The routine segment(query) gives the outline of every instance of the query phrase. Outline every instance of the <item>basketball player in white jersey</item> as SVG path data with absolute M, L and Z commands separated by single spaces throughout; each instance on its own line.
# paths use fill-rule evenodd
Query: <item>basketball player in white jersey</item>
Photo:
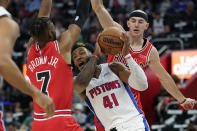
M 137 90 L 142 91 L 148 89 L 147 79 L 143 71 L 134 60 L 129 53 L 128 48 L 129 44 L 126 40 L 126 34 L 124 33 L 122 37 L 125 42 L 122 52 L 126 59 L 127 59 L 127 63 L 130 69 L 129 72 L 123 64 L 119 63 L 108 63 L 97 65 L 97 61 L 100 50 L 100 48 L 97 43 L 96 52 L 92 55 L 92 54 L 85 45 L 74 45 L 72 52 L 72 58 L 75 66 L 81 71 L 74 81 L 74 88 L 78 93 L 81 97 L 81 98 L 85 100 L 89 107 L 92 111 L 97 117 L 99 121 L 105 129 L 107 131 L 148 131 L 149 129 L 147 122 L 142 112 L 138 107 L 129 86 Z
M 13 20 L 12 19 L 10 13 L 5 9 L 7 6 L 9 2 L 9 0 L 0 0 L 0 75 L 2 75 L 5 80 L 9 82 L 12 86 L 18 89 L 24 93 L 32 97 L 47 113 L 46 117 L 52 116 L 54 112 L 55 108 L 52 100 L 48 96 L 44 95 L 37 90 L 34 86 L 27 82 L 22 74 L 14 62 L 11 58 L 12 56 L 12 52 L 14 44 L 19 34 L 19 28 L 17 23 Z M 0 131 L 5 130 L 1 127 L 0 127 Z M 2 116 L 1 113 L 0 116 Z M 1 122 L 0 125 L 1 126 Z

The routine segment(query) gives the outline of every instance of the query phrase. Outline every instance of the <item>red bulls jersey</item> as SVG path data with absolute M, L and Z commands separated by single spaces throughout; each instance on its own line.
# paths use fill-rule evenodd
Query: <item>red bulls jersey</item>
M 60 54 L 59 47 L 57 41 L 52 41 L 47 43 L 45 47 L 42 49 L 39 48 L 38 44 L 36 44 L 32 45 L 29 51 L 27 63 L 27 75 L 29 78 L 31 83 L 35 86 L 43 93 L 44 93 L 52 98 L 56 108 L 55 115 L 52 117 L 61 116 L 71 116 L 72 101 L 73 89 L 73 77 L 72 73 L 71 68 L 64 60 L 61 56 Z M 34 119 L 37 120 L 43 119 L 44 112 L 34 101 Z
M 144 43 L 142 49 L 138 50 L 132 50 L 131 46 L 130 49 L 130 53 L 133 58 L 136 62 L 137 64 L 141 66 L 143 70 L 145 70 L 147 66 L 148 65 L 150 52 L 152 48 L 152 44 L 146 39 L 144 39 Z M 118 55 L 108 55 L 108 59 L 107 61 L 108 63 L 113 61 L 116 62 L 120 62 L 124 64 L 128 67 L 126 63 L 125 57 L 120 54 L 116 54 Z M 142 106 L 140 100 L 140 95 L 139 91 L 135 90 L 136 89 L 131 88 L 131 90 L 134 95 L 134 97 L 140 109 L 142 110 Z

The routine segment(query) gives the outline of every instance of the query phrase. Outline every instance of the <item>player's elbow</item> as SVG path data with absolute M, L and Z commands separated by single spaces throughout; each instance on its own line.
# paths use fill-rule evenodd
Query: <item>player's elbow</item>
M 147 78 L 145 77 L 137 78 L 133 78 L 135 77 L 130 76 L 128 80 L 129 85 L 136 90 L 141 91 L 146 91 L 144 90 L 148 89 L 148 85 Z
M 2 54 L 0 57 L 0 75 L 1 73 L 5 68 L 6 66 L 7 68 L 8 59 L 10 58 L 4 57 Z
M 134 85 L 134 87 L 133 85 L 134 89 L 138 90 L 139 91 L 146 91 L 144 90 L 148 89 L 148 83 L 142 81 L 142 82 L 139 83 Z
M 140 91 L 146 91 L 144 90 L 148 89 L 148 83 L 146 75 L 144 73 L 143 78 L 142 76 L 140 80 L 139 81 L 140 86 L 139 84 L 140 88 L 141 86 Z
M 139 91 L 146 91 L 144 90 L 148 89 L 148 84 L 146 76 L 144 79 L 143 77 L 141 81 L 140 79 L 140 82 L 138 86 L 139 86 Z

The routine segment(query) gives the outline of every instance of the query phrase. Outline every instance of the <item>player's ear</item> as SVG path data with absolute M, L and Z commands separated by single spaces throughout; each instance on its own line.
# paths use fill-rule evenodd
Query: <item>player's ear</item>
M 144 30 L 147 30 L 149 26 L 149 23 L 146 23 L 146 29 Z
M 48 36 L 50 41 L 53 41 L 54 39 L 54 35 L 52 31 L 50 31 L 52 30 L 48 31 Z
M 129 28 L 130 27 L 130 23 L 128 18 L 127 23 L 127 27 Z

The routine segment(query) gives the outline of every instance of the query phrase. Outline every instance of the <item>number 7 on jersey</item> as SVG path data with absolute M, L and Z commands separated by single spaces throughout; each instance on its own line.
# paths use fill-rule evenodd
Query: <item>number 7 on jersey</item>
M 45 70 L 47 71 L 36 72 L 36 77 L 38 82 L 41 81 L 42 81 L 41 92 L 47 95 L 49 95 L 48 92 L 48 87 L 51 77 L 51 75 L 50 70 Z

